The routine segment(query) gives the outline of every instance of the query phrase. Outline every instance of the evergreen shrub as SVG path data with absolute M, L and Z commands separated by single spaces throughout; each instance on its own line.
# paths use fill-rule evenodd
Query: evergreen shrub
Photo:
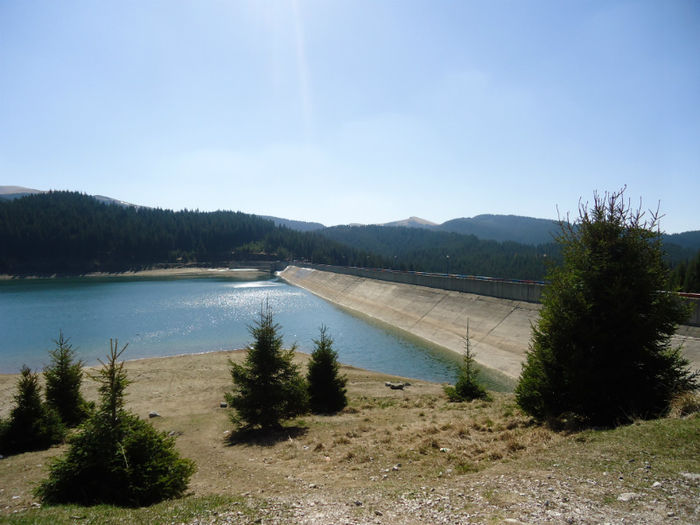
M 43 370 L 46 383 L 46 403 L 58 412 L 64 424 L 70 427 L 76 426 L 86 418 L 94 407 L 85 401 L 80 391 L 83 377 L 83 362 L 75 359 L 75 351 L 67 338 L 64 338 L 63 333 L 59 331 L 59 338 L 55 340 L 56 348 L 49 352 L 51 364 Z
M 540 316 L 533 329 L 532 342 L 516 390 L 516 400 L 524 411 L 538 419 L 555 422 L 566 420 L 588 425 L 607 426 L 631 421 L 635 418 L 653 418 L 666 414 L 673 396 L 697 387 L 697 373 L 692 373 L 678 348 L 671 347 L 671 338 L 678 324 L 686 320 L 690 313 L 679 296 L 663 290 L 668 282 L 668 269 L 664 261 L 657 212 L 645 221 L 641 210 L 633 211 L 623 198 L 624 189 L 616 194 L 595 195 L 593 206 L 580 205 L 578 222 L 561 222 L 562 231 L 557 240 L 563 251 L 563 265 L 549 269 L 549 282 L 544 291 Z
M 279 334 L 280 327 L 274 322 L 271 308 L 266 304 L 265 309 L 261 307 L 260 318 L 249 329 L 255 341 L 249 347 L 243 364 L 238 364 L 229 360 L 230 370 L 233 382 L 233 390 L 225 394 L 227 402 L 236 411 L 232 416 L 232 421 L 243 428 L 251 429 L 255 428 L 270 429 L 279 427 L 282 421 L 305 413 L 308 409 L 308 396 L 305 381 L 292 361 L 294 356 L 295 346 L 287 350 L 282 350 L 282 338 Z
M 65 438 L 66 430 L 57 412 L 43 402 L 41 398 L 41 388 L 38 374 L 33 372 L 27 367 L 23 365 L 17 385 L 17 393 L 14 397 L 15 406 L 12 410 L 8 419 L 0 422 L 0 453 L 6 455 L 44 449 L 61 442 Z
M 64 456 L 54 461 L 50 468 L 49 477 L 38 486 L 35 494 L 48 504 L 73 503 L 86 505 L 109 504 L 124 506 L 143 506 L 183 495 L 195 467 L 194 461 L 181 458 L 175 449 L 175 439 L 155 429 L 150 424 L 124 409 L 124 391 L 129 382 L 123 367 L 125 363 L 117 361 L 127 346 L 119 350 L 117 341 L 110 340 L 110 354 L 96 378 L 99 382 L 100 403 L 96 412 L 84 423 L 79 432 L 71 441 L 70 448 Z
M 320 329 L 320 338 L 314 341 L 315 347 L 308 366 L 307 379 L 309 394 L 309 402 L 311 410 L 316 413 L 332 413 L 340 411 L 347 405 L 346 388 L 347 377 L 339 375 L 339 364 L 337 360 L 337 353 L 333 348 L 333 339 L 327 335 L 327 328 L 323 325 Z

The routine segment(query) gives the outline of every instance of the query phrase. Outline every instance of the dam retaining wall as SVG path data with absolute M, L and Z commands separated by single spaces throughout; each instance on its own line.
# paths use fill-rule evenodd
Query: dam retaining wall
M 478 364 L 497 370 L 512 378 L 518 377 L 529 346 L 532 325 L 537 321 L 541 305 L 531 301 L 507 299 L 452 290 L 367 277 L 346 272 L 332 272 L 320 270 L 320 266 L 312 267 L 287 266 L 280 274 L 283 279 L 337 305 L 400 329 L 429 342 L 460 354 L 464 351 L 464 339 L 468 320 L 471 344 Z M 694 369 L 700 368 L 700 327 L 680 326 L 673 345 L 682 345 L 684 353 Z
M 386 269 L 351 267 L 336 266 L 308 263 L 304 262 L 302 266 L 323 271 L 365 278 L 446 290 L 492 297 L 503 299 L 536 303 L 540 302 L 544 283 L 539 281 L 533 281 L 449 274 L 439 274 L 420 272 L 411 272 Z M 685 325 L 700 327 L 700 297 L 695 294 L 681 294 L 687 302 L 693 306 L 690 316 Z
M 464 339 L 468 319 L 471 345 L 477 361 L 484 366 L 497 370 L 513 379 L 519 375 L 530 337 L 531 324 L 537 317 L 541 305 L 531 302 L 510 300 L 410 284 L 390 282 L 352 275 L 322 271 L 314 268 L 289 266 L 279 274 L 285 280 L 340 306 L 388 324 L 442 347 L 461 354 L 464 348 Z
M 694 305 L 694 308 L 689 319 L 685 324 L 691 326 L 700 327 L 700 299 L 694 298 L 686 297 L 686 300 L 690 302 Z

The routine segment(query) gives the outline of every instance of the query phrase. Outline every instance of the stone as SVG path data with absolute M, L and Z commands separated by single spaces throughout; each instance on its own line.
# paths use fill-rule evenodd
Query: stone
M 641 496 L 640 495 L 636 493 L 628 492 L 630 493 L 624 493 L 620 494 L 617 498 L 617 500 L 623 502 L 627 502 L 632 501 L 637 499 Z

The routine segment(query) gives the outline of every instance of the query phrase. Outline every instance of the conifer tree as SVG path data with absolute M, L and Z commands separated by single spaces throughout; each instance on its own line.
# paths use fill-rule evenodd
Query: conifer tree
M 61 442 L 65 436 L 66 431 L 57 412 L 41 401 L 41 388 L 38 374 L 33 372 L 27 367 L 23 365 L 17 385 L 17 393 L 14 397 L 15 405 L 11 412 L 8 420 L 0 423 L 0 454 L 12 454 L 48 448 L 52 445 Z
M 307 379 L 309 394 L 309 401 L 311 410 L 316 413 L 332 413 L 340 411 L 347 405 L 346 390 L 345 386 L 347 381 L 347 377 L 339 375 L 339 364 L 337 360 L 337 354 L 333 348 L 333 339 L 328 335 L 326 326 L 321 326 L 319 339 L 314 341 L 315 347 L 308 366 Z
M 237 411 L 232 416 L 233 422 L 247 428 L 273 429 L 280 426 L 281 421 L 295 417 L 307 411 L 308 401 L 305 382 L 293 362 L 295 346 L 287 350 L 282 350 L 282 337 L 278 334 L 280 327 L 274 321 L 271 309 L 267 303 L 261 308 L 259 320 L 249 329 L 255 341 L 248 347 L 246 358 L 243 364 L 234 363 L 229 360 L 230 370 L 233 382 L 233 390 L 225 395 L 230 406 Z
M 55 340 L 56 348 L 50 351 L 51 364 L 43 371 L 46 382 L 46 398 L 47 404 L 56 410 L 65 424 L 70 427 L 75 426 L 84 420 L 89 413 L 89 406 L 82 396 L 80 391 L 83 375 L 83 362 L 75 359 L 75 351 L 70 343 L 70 339 L 64 338 L 63 332 L 59 332 L 59 338 Z
M 595 425 L 612 425 L 638 418 L 657 417 L 666 413 L 673 395 L 696 387 L 697 374 L 691 373 L 679 349 L 669 345 L 676 326 L 687 319 L 688 310 L 677 295 L 663 291 L 668 281 L 668 269 L 664 262 L 657 213 L 644 221 L 641 210 L 633 211 L 623 198 L 624 189 L 616 194 L 595 195 L 593 206 L 579 205 L 579 220 L 574 224 L 562 222 L 562 231 L 557 241 L 562 246 L 564 265 L 550 269 L 549 284 L 544 291 L 540 317 L 533 329 L 532 342 L 516 390 L 517 402 L 524 411 L 537 418 L 555 421 L 564 418 Z
M 488 395 L 484 387 L 479 383 L 478 378 L 479 371 L 474 358 L 474 354 L 471 348 L 471 343 L 469 331 L 469 321 L 467 321 L 466 335 L 463 339 L 465 350 L 463 356 L 463 361 L 460 367 L 457 380 L 455 386 L 446 386 L 444 390 L 450 400 L 455 402 L 464 401 L 470 401 L 476 399 L 487 399 Z
M 95 378 L 99 383 L 100 402 L 97 410 L 85 423 L 81 431 L 71 442 L 71 446 L 64 457 L 58 459 L 51 465 L 49 477 L 38 486 L 36 493 L 45 503 L 111 504 L 126 506 L 142 506 L 182 495 L 195 468 L 194 462 L 181 458 L 174 447 L 174 438 L 168 436 L 134 414 L 124 409 L 125 388 L 129 384 L 123 362 L 118 361 L 127 346 L 118 350 L 118 340 L 110 341 L 110 352 L 99 373 Z

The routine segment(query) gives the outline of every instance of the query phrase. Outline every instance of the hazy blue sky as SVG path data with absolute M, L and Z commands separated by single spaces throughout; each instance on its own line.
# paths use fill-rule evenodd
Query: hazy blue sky
M 700 227 L 700 1 L 608 1 L 360 1 L 63 1 L 1 0 L 0 5 L 0 184 L 101 194 L 144 205 L 178 209 L 229 209 L 332 224 L 385 222 L 415 215 L 437 222 L 488 212 L 556 218 L 558 210 L 575 212 L 580 197 L 589 201 L 594 190 L 615 190 L 626 184 L 633 204 L 655 209 L 660 200 L 663 229 L 672 233 Z

